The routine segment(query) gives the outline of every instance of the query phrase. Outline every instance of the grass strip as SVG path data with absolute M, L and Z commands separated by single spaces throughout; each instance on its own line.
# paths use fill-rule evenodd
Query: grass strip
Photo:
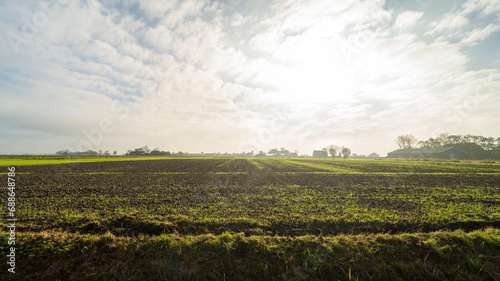
M 283 237 L 275 236 L 246 236 L 241 233 L 231 233 L 199 235 L 192 236 L 173 234 L 153 236 L 122 237 L 107 233 L 99 235 L 71 233 L 55 231 L 18 233 L 16 247 L 18 262 L 15 275 L 2 270 L 0 279 L 5 280 L 9 273 L 10 280 L 296 280 L 500 280 L 500 230 L 492 228 L 468 233 L 463 231 L 404 234 L 387 234 Z M 2 256 L 7 250 L 7 235 L 2 233 L 0 240 Z

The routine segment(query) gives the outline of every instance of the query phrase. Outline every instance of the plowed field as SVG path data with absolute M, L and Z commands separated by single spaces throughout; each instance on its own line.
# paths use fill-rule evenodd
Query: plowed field
M 482 163 L 380 160 L 350 160 L 206 158 L 60 164 L 16 167 L 17 177 L 16 198 L 18 205 L 19 230 L 37 231 L 55 229 L 84 233 L 104 233 L 109 231 L 116 235 L 158 234 L 165 233 L 196 234 L 212 233 L 219 234 L 227 231 L 242 232 L 246 234 L 285 235 L 392 232 L 427 231 L 461 228 L 467 230 L 481 229 L 488 226 L 500 227 L 500 164 Z

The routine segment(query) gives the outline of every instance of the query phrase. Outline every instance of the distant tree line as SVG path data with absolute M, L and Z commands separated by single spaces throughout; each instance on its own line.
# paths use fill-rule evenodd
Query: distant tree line
M 492 137 L 487 137 L 476 135 L 466 134 L 468 135 L 450 135 L 446 133 L 442 133 L 436 138 L 429 138 L 428 140 L 417 142 L 422 147 L 440 147 L 451 144 L 469 143 L 473 143 L 478 145 L 486 150 L 492 150 L 500 148 L 500 137 L 496 138 Z
M 288 150 L 283 147 L 279 148 L 281 149 L 276 148 L 270 149 L 268 152 L 268 154 L 275 155 L 282 155 L 284 156 L 290 154 L 289 150 Z
M 278 156 L 293 157 L 297 157 L 298 155 L 298 151 L 296 150 L 293 152 L 291 152 L 283 147 L 279 148 L 281 149 L 275 148 L 271 149 L 268 151 L 268 155 L 273 156 Z M 257 156 L 265 156 L 265 153 L 261 151 Z
M 468 151 L 472 159 L 482 159 L 487 158 L 500 159 L 500 137 L 496 138 L 492 137 L 486 137 L 478 135 L 467 134 L 465 135 L 450 135 L 447 133 L 441 133 L 436 138 L 432 138 L 422 141 L 418 141 L 416 137 L 410 134 L 398 136 L 395 140 L 400 149 L 425 148 L 435 148 L 449 146 L 454 146 L 460 149 L 464 149 Z
M 132 150 L 128 150 L 125 156 L 169 156 L 174 155 L 169 151 L 164 151 L 157 148 L 152 150 L 147 146 L 142 147 Z M 73 152 L 69 150 L 61 150 L 56 152 L 56 155 L 61 156 L 112 156 L 110 155 L 116 156 L 118 151 L 114 151 L 111 154 L 107 149 L 106 151 L 100 150 L 96 151 L 90 150 L 82 152 Z M 173 154 L 182 156 L 184 153 L 180 151 Z
M 441 147 L 446 146 L 452 144 L 456 144 L 473 143 L 479 146 L 485 150 L 494 150 L 500 148 L 500 137 L 498 138 L 467 134 L 468 135 L 450 135 L 447 133 L 441 133 L 435 138 L 430 138 L 426 140 L 422 141 L 418 141 L 414 136 L 409 134 L 405 135 L 398 136 L 395 141 L 401 149 L 421 148 L 428 147 Z
M 129 156 L 170 156 L 173 154 L 169 151 L 163 151 L 158 148 L 152 149 L 154 150 L 149 149 L 147 145 L 143 147 L 134 149 L 135 150 L 128 150 L 126 154 L 124 155 Z M 184 153 L 180 152 L 179 151 L 178 155 L 182 155 Z
M 113 151 L 112 155 L 108 150 L 104 151 L 102 150 L 96 151 L 90 150 L 82 152 L 77 152 L 79 151 L 73 152 L 67 149 L 65 150 L 61 150 L 56 152 L 55 154 L 59 156 L 111 156 L 111 155 L 115 156 L 117 155 L 117 151 Z
M 332 158 L 335 158 L 337 155 L 340 159 L 341 158 L 347 159 L 351 154 L 351 150 L 349 148 L 342 146 L 334 145 L 330 145 L 323 149 L 324 150 L 328 151 L 328 152 Z

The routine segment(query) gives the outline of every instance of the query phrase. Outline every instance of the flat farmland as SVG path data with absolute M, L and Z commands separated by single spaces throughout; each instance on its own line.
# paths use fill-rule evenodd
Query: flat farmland
M 249 234 L 288 235 L 383 232 L 426 231 L 448 228 L 478 229 L 487 226 L 500 226 L 500 164 L 411 161 L 357 161 L 296 159 L 172 159 L 160 160 L 63 164 L 19 167 L 19 185 L 24 187 L 17 192 L 19 199 L 19 214 L 23 219 L 23 226 L 33 230 L 60 228 L 83 232 L 110 232 L 118 234 L 155 234 L 179 232 L 185 234 L 222 233 L 226 231 L 243 232 Z
M 253 277 L 251 267 L 246 269 L 249 275 L 241 280 L 262 278 L 269 274 L 269 280 L 296 280 L 332 278 L 348 280 L 357 276 L 366 279 L 403 278 L 447 280 L 435 272 L 437 266 L 432 260 L 433 273 L 421 277 L 407 273 L 420 268 L 405 269 L 405 261 L 399 270 L 381 269 L 369 276 L 360 267 L 355 274 L 350 272 L 358 263 L 347 265 L 337 264 L 333 273 L 328 266 L 312 273 L 304 268 L 304 251 L 310 251 L 315 260 L 331 263 L 321 251 L 337 243 L 341 248 L 358 239 L 353 249 L 368 241 L 380 239 L 387 241 L 406 239 L 419 249 L 434 251 L 428 240 L 436 241 L 435 235 L 442 235 L 444 240 L 461 234 L 469 245 L 475 245 L 474 235 L 488 235 L 487 244 L 487 250 L 491 252 L 486 260 L 479 261 L 478 271 L 465 269 L 451 279 L 464 275 L 463 280 L 483 279 L 494 281 L 500 271 L 493 261 L 500 256 L 500 164 L 483 162 L 315 159 L 299 158 L 215 158 L 177 159 L 173 158 L 138 161 L 96 162 L 23 166 L 16 166 L 17 229 L 21 238 L 34 245 L 45 244 L 51 241 L 63 248 L 70 247 L 67 254 L 80 261 L 87 259 L 84 250 L 88 247 L 98 254 L 102 247 L 120 247 L 125 243 L 140 244 L 160 240 L 184 241 L 186 247 L 200 254 L 191 248 L 200 240 L 222 241 L 229 252 L 234 251 L 238 257 L 239 242 L 256 243 L 262 247 L 281 248 L 276 261 L 253 266 L 259 273 Z M 168 245 L 180 261 L 173 265 L 174 273 L 156 272 L 154 276 L 139 270 L 127 274 L 153 280 L 209 280 L 227 276 L 219 273 L 198 278 L 192 272 L 209 270 L 178 251 L 179 243 Z M 48 280 L 55 276 L 77 280 L 85 279 L 75 264 L 69 269 L 60 268 L 42 275 Z M 124 263 L 115 263 L 103 272 L 95 272 L 92 278 L 100 280 L 119 280 L 114 271 Z M 41 248 L 26 248 L 24 257 L 35 270 L 40 266 L 32 255 Z M 283 256 L 298 250 L 299 263 L 283 260 Z M 315 246 L 290 246 L 307 240 Z M 236 274 L 223 263 L 227 275 Z M 339 242 L 339 237 L 350 237 L 350 242 Z M 472 263 L 460 259 L 454 266 Z M 416 252 L 424 260 L 426 252 Z M 239 257 L 241 263 L 248 264 L 244 257 Z M 2 192 L 6 194 L 7 188 L 2 186 Z M 5 172 L 1 180 L 7 181 Z M 227 241 L 240 241 L 234 245 Z M 189 270 L 185 263 L 192 263 Z

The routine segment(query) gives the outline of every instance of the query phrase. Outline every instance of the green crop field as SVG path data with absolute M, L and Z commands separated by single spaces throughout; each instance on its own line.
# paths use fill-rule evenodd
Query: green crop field
M 97 158 L 77 159 L 0 159 L 2 182 L 7 183 L 7 166 L 16 166 L 16 206 L 19 264 L 19 280 L 198 280 L 500 280 L 500 164 L 495 162 L 447 161 L 360 160 L 295 158 L 199 158 L 130 159 Z M 7 251 L 7 234 L 1 234 L 2 257 Z M 1 193 L 8 193 L 5 183 Z M 2 229 L 6 229 L 6 222 L 2 221 Z M 2 216 L 8 215 L 3 207 Z
M 88 163 L 97 162 L 105 162 L 128 161 L 144 160 L 159 159 L 171 159 L 171 157 L 140 157 L 120 156 L 98 157 L 91 156 L 87 157 L 82 157 L 70 156 L 66 157 L 60 156 L 0 156 L 0 167 L 15 166 L 39 165 L 56 164 L 83 163 L 90 162 Z M 183 157 L 176 157 L 177 159 Z M 189 158 L 192 159 L 193 157 Z

